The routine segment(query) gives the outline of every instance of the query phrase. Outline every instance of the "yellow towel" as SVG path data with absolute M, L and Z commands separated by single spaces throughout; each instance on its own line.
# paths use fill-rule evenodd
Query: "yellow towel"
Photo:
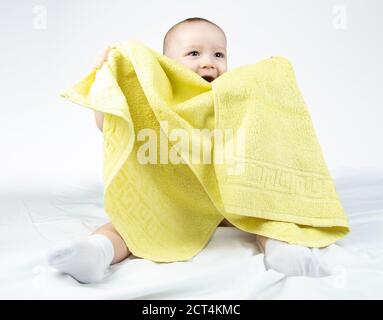
M 232 69 L 210 83 L 183 65 L 157 52 L 135 40 L 113 44 L 107 62 L 99 70 L 94 69 L 83 79 L 62 94 L 66 98 L 85 107 L 104 112 L 104 209 L 132 253 L 136 256 L 159 262 L 181 261 L 190 259 L 203 249 L 224 217 L 240 229 L 291 243 L 314 247 L 323 247 L 335 242 L 349 232 L 349 225 L 324 158 L 309 114 L 297 85 L 293 69 L 288 60 L 280 56 Z M 143 159 L 150 162 L 143 165 Z

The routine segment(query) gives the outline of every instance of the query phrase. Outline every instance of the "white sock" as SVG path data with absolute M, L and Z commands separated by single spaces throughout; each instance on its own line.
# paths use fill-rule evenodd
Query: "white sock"
M 269 238 L 266 240 L 264 262 L 267 270 L 272 269 L 281 273 L 287 276 L 301 276 L 318 277 L 327 276 L 331 274 L 327 269 L 327 268 L 320 264 L 317 259 L 311 248 L 299 245 L 295 245 Z
M 105 236 L 100 234 L 93 234 L 83 239 L 70 242 L 54 249 L 49 250 L 47 258 L 49 265 L 60 271 L 70 275 L 81 283 L 92 283 L 97 282 L 103 279 L 108 268 L 114 257 L 114 249 L 111 240 Z

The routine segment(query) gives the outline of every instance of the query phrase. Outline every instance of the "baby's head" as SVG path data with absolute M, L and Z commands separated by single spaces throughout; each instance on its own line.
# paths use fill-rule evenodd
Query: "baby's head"
M 226 47 L 227 43 L 224 31 L 214 23 L 202 18 L 189 18 L 174 25 L 166 34 L 163 41 L 163 54 L 183 64 L 206 80 L 210 82 L 217 78 L 222 74 L 227 71 L 227 58 Z

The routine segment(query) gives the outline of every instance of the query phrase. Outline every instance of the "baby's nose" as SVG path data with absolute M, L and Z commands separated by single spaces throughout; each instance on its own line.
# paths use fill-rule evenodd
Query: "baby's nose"
M 201 64 L 201 68 L 214 68 L 215 66 L 212 60 L 208 58 L 204 58 L 206 59 L 202 59 Z
M 201 63 L 201 68 L 213 68 L 215 67 L 214 63 L 211 62 L 213 61 L 207 60 L 203 60 Z

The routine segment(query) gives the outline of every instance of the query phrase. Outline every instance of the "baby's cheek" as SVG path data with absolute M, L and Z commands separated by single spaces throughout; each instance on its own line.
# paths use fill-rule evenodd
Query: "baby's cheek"
M 196 64 L 188 60 L 184 59 L 180 59 L 179 62 L 184 65 L 188 68 L 195 72 L 197 71 L 197 67 L 194 65 Z
M 225 73 L 227 70 L 227 63 L 226 62 L 222 64 L 220 68 L 221 72 L 221 73 Z

